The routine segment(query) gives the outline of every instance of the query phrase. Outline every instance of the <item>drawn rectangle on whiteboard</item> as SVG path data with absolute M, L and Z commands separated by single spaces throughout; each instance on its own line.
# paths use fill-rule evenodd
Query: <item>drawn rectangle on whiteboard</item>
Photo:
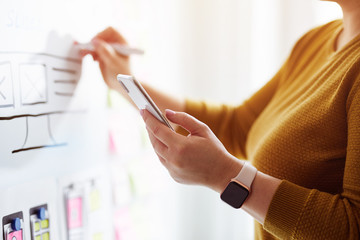
M 47 102 L 47 89 L 46 66 L 43 64 L 21 64 L 19 69 L 20 69 L 21 93 L 21 100 L 23 105 L 32 105 L 39 104 Z
M 12 77 L 11 68 L 11 64 L 8 62 L 3 62 L 5 63 L 0 63 L 0 108 L 9 107 L 14 106 L 13 87 Z

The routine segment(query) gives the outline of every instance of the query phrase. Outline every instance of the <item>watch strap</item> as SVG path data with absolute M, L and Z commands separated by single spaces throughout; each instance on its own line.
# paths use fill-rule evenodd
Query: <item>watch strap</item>
M 257 173 L 257 169 L 254 166 L 247 162 L 245 162 L 241 170 L 238 175 L 234 178 L 231 180 L 237 180 L 235 181 L 239 182 L 244 185 L 250 190 L 252 183 Z

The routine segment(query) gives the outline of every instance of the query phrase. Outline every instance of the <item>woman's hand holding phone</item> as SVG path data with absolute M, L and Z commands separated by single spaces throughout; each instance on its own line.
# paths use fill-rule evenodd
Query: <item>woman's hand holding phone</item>
M 155 117 L 161 122 L 167 126 L 172 130 L 174 131 L 174 130 L 166 118 L 161 112 L 149 95 L 148 95 L 146 91 L 141 85 L 138 81 L 131 76 L 127 75 L 119 74 L 118 73 L 117 78 L 119 82 L 128 95 L 139 110 L 147 110 Z

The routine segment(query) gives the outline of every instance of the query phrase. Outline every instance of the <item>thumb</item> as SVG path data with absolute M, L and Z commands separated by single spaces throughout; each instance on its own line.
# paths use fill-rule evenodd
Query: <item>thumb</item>
M 114 50 L 109 44 L 104 41 L 96 38 L 91 41 L 94 47 L 94 50 L 98 57 L 101 61 L 108 62 L 113 61 L 113 60 L 116 55 L 116 54 Z
M 205 136 L 205 131 L 207 130 L 207 126 L 192 116 L 186 113 L 182 112 L 175 112 L 171 110 L 167 109 L 165 110 L 166 114 L 166 117 L 172 122 L 179 125 L 184 128 L 192 135 L 196 135 Z

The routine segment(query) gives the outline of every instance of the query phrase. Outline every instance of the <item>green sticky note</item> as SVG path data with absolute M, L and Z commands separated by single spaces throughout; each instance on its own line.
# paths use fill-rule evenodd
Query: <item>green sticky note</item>
M 47 233 L 42 234 L 42 240 L 50 240 L 50 237 L 49 232 L 45 232 Z
M 99 190 L 95 189 L 90 193 L 90 207 L 91 211 L 95 211 L 99 209 L 100 209 L 101 205 L 101 201 L 100 194 Z
M 49 221 L 47 218 L 46 220 L 42 220 L 41 223 L 41 227 L 42 229 L 49 228 Z
M 93 235 L 93 240 L 103 240 L 103 234 L 101 233 L 97 233 Z
M 112 102 L 111 91 L 112 90 L 108 89 L 107 96 L 107 105 L 108 107 L 112 107 L 113 106 Z
M 36 232 L 40 231 L 40 222 L 35 222 L 34 227 L 34 231 Z

